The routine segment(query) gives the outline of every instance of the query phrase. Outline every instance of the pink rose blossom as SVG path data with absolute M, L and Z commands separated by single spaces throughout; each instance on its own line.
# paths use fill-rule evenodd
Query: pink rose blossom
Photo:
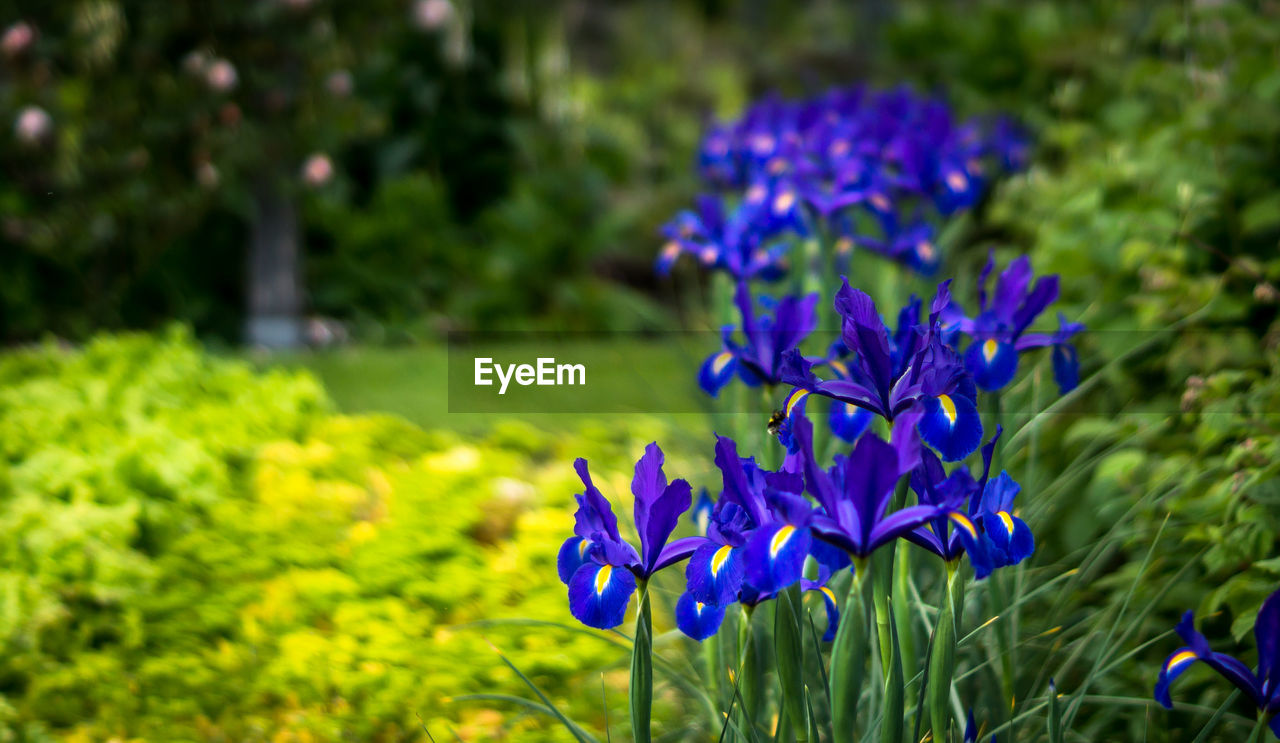
M 31 45 L 35 38 L 35 31 L 26 21 L 19 21 L 6 29 L 0 40 L 0 47 L 7 56 L 13 57 L 21 53 Z
M 216 59 L 208 68 L 206 74 L 206 80 L 210 87 L 219 92 L 228 92 L 235 88 L 238 82 L 238 74 L 233 64 L 224 59 Z
M 327 183 L 333 177 L 333 166 L 329 157 L 321 152 L 310 156 L 303 165 L 302 178 L 309 186 L 318 187 Z
M 37 106 L 27 106 L 20 111 L 15 123 L 15 133 L 19 140 L 27 144 L 36 144 L 48 137 L 52 130 L 53 122 L 49 114 Z

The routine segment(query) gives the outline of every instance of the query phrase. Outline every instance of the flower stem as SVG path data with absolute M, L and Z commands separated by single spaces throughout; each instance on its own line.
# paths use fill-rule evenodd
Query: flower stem
M 1260 710 L 1257 721 L 1248 739 L 1247 743 L 1259 743 L 1266 739 L 1266 732 L 1271 715 Z
M 637 743 L 649 743 L 653 685 L 652 662 L 652 613 L 648 590 L 648 581 L 643 579 L 637 582 L 640 597 L 632 659 L 630 685 L 630 709 L 633 738 Z
M 946 563 L 947 580 L 944 597 L 939 607 L 938 619 L 935 625 L 926 691 L 933 741 L 947 740 L 950 717 L 949 698 L 953 680 L 956 643 L 956 628 L 962 607 L 964 583 L 956 561 Z
M 868 566 L 865 558 L 855 558 L 855 570 L 832 649 L 829 681 L 834 741 L 850 741 L 855 739 L 858 704 L 864 677 L 868 647 L 869 621 L 865 591 Z

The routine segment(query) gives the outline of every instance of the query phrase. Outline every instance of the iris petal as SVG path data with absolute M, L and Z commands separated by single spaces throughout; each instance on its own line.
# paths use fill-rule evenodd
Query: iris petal
M 745 564 L 747 581 L 762 592 L 774 592 L 785 588 L 800 580 L 802 576 L 804 563 L 811 545 L 811 536 L 808 528 L 798 528 L 788 524 L 774 523 L 756 530 L 747 544 L 743 555 Z
M 722 623 L 725 613 L 725 607 L 699 602 L 691 593 L 686 592 L 678 599 L 675 611 L 677 626 L 686 635 L 700 642 L 716 634 Z
M 941 395 L 936 397 L 927 397 L 924 401 L 924 413 L 919 422 L 917 428 L 923 440 L 938 451 L 944 461 L 955 461 L 962 460 L 978 448 L 982 438 L 982 425 L 975 404 L 967 398 L 959 395 Z
M 829 418 L 829 424 L 834 434 L 843 441 L 853 443 L 867 428 L 875 415 L 871 412 L 839 400 L 832 400 Z
M 975 341 L 967 350 L 964 359 L 966 367 L 973 376 L 975 382 L 980 389 L 987 391 L 995 391 L 1003 388 L 1012 381 L 1016 373 L 1019 356 L 1014 344 L 993 339 Z
M 1065 394 L 1076 388 L 1079 383 L 1079 364 L 1078 355 L 1074 346 L 1067 344 L 1059 344 L 1052 347 L 1052 360 L 1054 377 L 1059 389 L 1059 394 Z
M 590 545 L 590 541 L 576 536 L 566 540 L 560 549 L 557 558 L 557 570 L 561 581 L 568 585 L 574 574 L 587 560 L 587 549 Z
M 840 615 L 834 592 L 828 587 L 824 586 L 816 589 L 822 594 L 826 610 L 827 618 L 827 627 L 821 640 L 825 642 L 830 642 L 834 640 L 839 625 Z
M 1169 692 L 1172 682 L 1178 677 L 1199 658 L 1191 648 L 1183 647 L 1171 654 L 1162 666 L 1154 691 L 1155 700 L 1168 709 L 1172 709 L 1172 702 Z
M 707 543 L 698 548 L 694 553 L 686 567 L 688 591 L 697 601 L 723 606 L 734 602 L 742 585 L 744 573 L 742 550 L 714 543 Z
M 569 583 L 569 599 L 571 614 L 585 625 L 600 629 L 609 629 L 620 625 L 624 620 L 629 601 L 636 587 L 636 581 L 631 572 L 624 568 L 592 563 L 583 564 L 575 573 Z
M 731 351 L 720 351 L 708 357 L 701 367 L 699 373 L 699 384 L 703 390 L 713 397 L 717 396 L 719 391 L 732 379 L 738 365 L 737 360 Z

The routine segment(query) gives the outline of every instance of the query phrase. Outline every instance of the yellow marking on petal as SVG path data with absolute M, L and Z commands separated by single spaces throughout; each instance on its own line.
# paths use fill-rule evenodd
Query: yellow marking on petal
M 835 246 L 836 252 L 842 255 L 846 255 L 852 252 L 853 248 L 853 240 L 847 237 L 842 237 L 836 241 Z
M 717 375 L 719 375 L 733 358 L 732 352 L 728 351 L 723 351 L 716 355 L 712 363 L 712 372 Z
M 596 576 L 595 581 L 595 592 L 600 596 L 608 585 L 613 568 L 612 566 L 606 565 L 601 567 Z
M 937 398 L 948 421 L 950 426 L 954 427 L 957 417 L 957 412 L 955 404 L 949 395 L 943 394 Z
M 836 603 L 836 598 L 832 590 L 825 586 L 823 586 L 818 589 L 833 603 Z
M 843 361 L 837 360 L 832 360 L 829 365 L 843 377 L 847 377 L 850 375 L 848 367 Z
M 767 194 L 765 187 L 759 184 L 757 184 L 750 187 L 745 194 L 746 201 L 753 203 L 758 203 L 764 200 Z
M 952 190 L 957 192 L 967 190 L 969 183 L 968 178 L 958 171 L 952 171 L 947 174 L 945 179 L 948 185 Z
M 700 258 L 704 264 L 713 264 L 717 258 L 717 251 L 713 248 L 709 247 L 703 249 L 700 253 Z
M 718 573 L 731 554 L 732 548 L 728 544 L 718 549 L 714 554 L 710 564 L 711 573 L 713 577 L 718 576 Z
M 832 144 L 830 150 L 831 155 L 838 158 L 843 156 L 848 153 L 851 147 L 850 142 L 844 139 L 837 139 Z
M 770 160 L 768 164 L 768 172 L 773 175 L 778 175 L 784 172 L 788 169 L 788 163 L 786 159 L 781 157 L 775 157 Z
M 1166 664 L 1165 669 L 1166 673 L 1172 672 L 1177 667 L 1198 659 L 1196 653 L 1191 650 L 1184 650 L 1172 656 Z
M 702 613 L 704 606 L 703 602 L 695 602 L 696 609 L 696 613 L 699 615 Z
M 784 191 L 775 198 L 773 207 L 776 214 L 784 214 L 794 206 L 796 199 L 795 193 L 790 191 Z
M 1014 529 L 1014 524 L 1011 515 L 1006 511 L 999 511 L 996 515 L 998 516 L 1006 529 L 1007 533 L 1012 536 Z
M 774 558 L 783 547 L 795 531 L 795 527 L 790 525 L 784 525 L 773 537 L 770 542 L 769 550 L 770 558 Z
M 982 350 L 982 354 L 987 363 L 991 362 L 995 356 L 998 350 L 998 343 L 993 339 L 988 339 L 983 343 Z
M 923 240 L 918 242 L 916 247 L 918 255 L 925 261 L 930 261 L 936 256 L 936 250 L 931 242 L 926 240 Z
M 795 388 L 788 396 L 784 404 L 784 416 L 789 417 L 797 404 L 809 394 L 809 391 L 802 388 Z
M 869 199 L 870 203 L 877 209 L 881 211 L 887 211 L 892 207 L 887 197 L 879 193 L 875 193 Z
M 583 538 L 578 545 L 578 549 L 580 557 L 584 557 L 586 552 L 591 542 Z
M 971 520 L 964 514 L 959 512 L 952 512 L 947 515 L 949 519 L 967 532 L 971 538 L 976 539 L 978 535 L 975 527 Z

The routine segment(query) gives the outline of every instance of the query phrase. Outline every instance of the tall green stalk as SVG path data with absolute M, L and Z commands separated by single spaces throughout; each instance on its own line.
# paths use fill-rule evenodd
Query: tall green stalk
M 796 583 L 779 593 L 775 605 L 774 641 L 776 666 L 781 696 L 781 701 L 791 725 L 797 743 L 808 743 L 809 723 L 805 698 L 802 627 L 800 619 L 802 612 L 800 585 Z
M 907 678 L 914 677 L 919 666 L 916 638 L 911 619 L 911 607 L 910 603 L 912 566 L 911 551 L 907 544 L 900 544 L 896 550 L 893 576 L 894 588 L 890 598 L 902 667 Z M 905 692 L 910 699 L 918 692 L 918 681 L 913 681 Z
M 891 642 L 889 656 L 882 656 L 882 664 L 884 668 L 884 691 L 881 724 L 880 743 L 902 743 L 904 730 L 905 690 L 904 674 L 897 627 L 891 621 L 890 626 Z M 891 607 L 890 614 L 894 614 Z
M 1010 610 L 1002 570 L 995 570 L 987 580 L 993 615 L 1001 617 L 993 628 L 1000 656 L 1000 671 L 1004 705 L 1003 713 L 1010 724 L 1009 731 L 1006 737 L 1012 742 L 1016 737 L 1013 722 L 1016 699 L 1015 680 L 1015 666 L 1012 616 L 1007 615 Z
M 868 653 L 869 616 L 865 591 L 868 566 L 865 559 L 855 559 L 855 570 L 831 652 L 831 665 L 829 679 L 834 741 L 851 741 L 855 739 L 858 705 L 865 673 L 865 666 Z
M 636 743 L 649 743 L 653 685 L 652 658 L 652 614 L 647 580 L 639 580 L 638 587 L 640 596 L 632 658 L 630 684 L 630 713 L 633 738 Z
M 939 607 L 938 618 L 935 627 L 927 683 L 927 704 L 933 741 L 946 741 L 951 718 L 949 700 L 954 673 L 956 642 L 956 629 L 963 603 L 964 580 L 959 569 L 959 561 L 945 563 L 947 579 L 944 597 Z
M 1248 739 L 1247 743 L 1259 743 L 1266 739 L 1266 733 L 1270 716 L 1264 712 L 1260 712 L 1256 723 Z

